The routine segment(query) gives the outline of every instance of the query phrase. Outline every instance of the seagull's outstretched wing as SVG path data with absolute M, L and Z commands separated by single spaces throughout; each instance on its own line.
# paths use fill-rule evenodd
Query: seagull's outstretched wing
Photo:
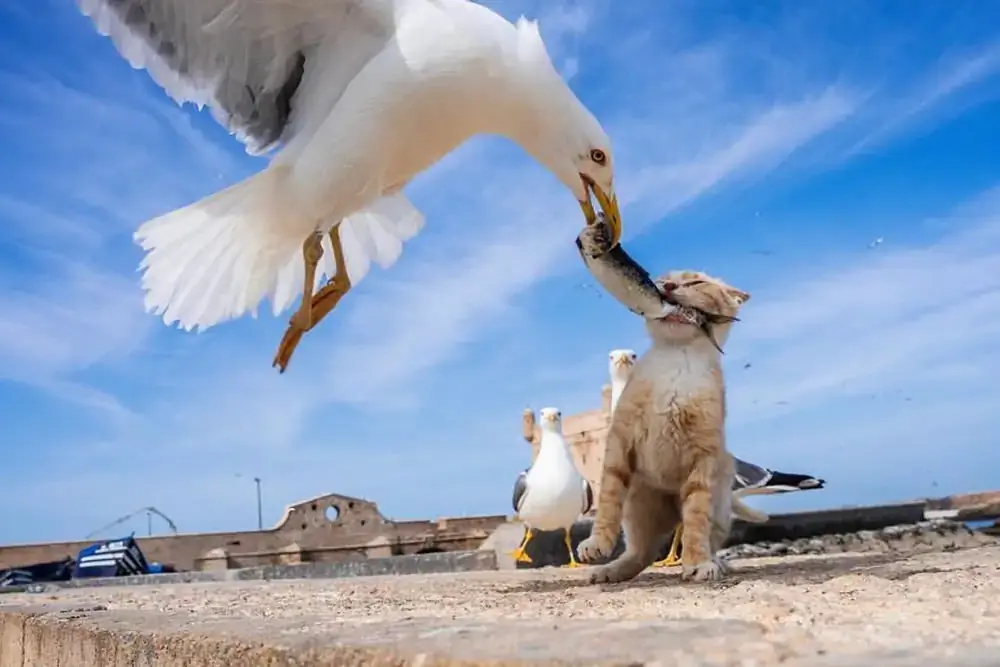
M 521 505 L 527 490 L 527 475 L 530 468 L 527 468 L 520 473 L 516 479 L 513 491 L 512 504 L 514 511 L 518 513 L 520 512 Z
M 246 144 L 248 153 L 259 155 L 287 138 L 303 122 L 293 123 L 292 114 L 305 105 L 312 113 L 320 105 L 329 111 L 355 73 L 393 32 L 392 0 L 75 0 L 81 11 L 93 20 L 99 32 L 110 37 L 123 57 L 135 68 L 143 68 L 177 103 L 189 102 L 210 108 L 215 119 Z M 322 89 L 322 95 L 312 93 L 309 100 L 296 99 L 302 88 Z M 376 35 L 377 45 L 360 34 Z
M 824 487 L 826 481 L 808 475 L 775 471 L 761 467 L 733 456 L 736 470 L 733 485 L 734 494 L 738 496 L 784 493 L 793 491 L 819 489 Z
M 583 477 L 582 482 L 582 495 L 583 501 L 581 513 L 585 514 L 591 510 L 593 506 L 594 500 L 593 490 L 587 479 Z

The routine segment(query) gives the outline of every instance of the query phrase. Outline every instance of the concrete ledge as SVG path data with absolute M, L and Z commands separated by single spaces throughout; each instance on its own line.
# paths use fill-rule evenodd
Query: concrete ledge
M 609 620 L 564 620 L 556 625 L 529 620 L 476 621 L 443 623 L 441 619 L 429 618 L 382 624 L 345 624 L 321 639 L 301 633 L 302 621 L 256 623 L 244 621 L 206 619 L 192 623 L 190 617 L 144 612 L 110 611 L 102 607 L 42 607 L 0 608 L 0 667 L 300 667 L 361 666 L 382 667 L 410 665 L 432 666 L 637 664 L 623 658 L 624 652 L 652 657 L 668 645 L 675 652 L 707 654 L 732 642 L 760 641 L 762 630 L 756 624 L 731 620 L 666 620 L 641 623 Z M 553 630 L 560 630 L 560 641 L 553 643 Z M 563 641 L 572 636 L 571 645 Z
M 120 577 L 77 579 L 61 582 L 44 583 L 0 589 L 0 592 L 42 592 L 63 588 L 85 588 L 111 586 L 153 585 L 237 581 L 260 581 L 302 579 L 321 579 L 389 575 L 431 574 L 497 570 L 497 555 L 491 551 L 461 551 L 365 559 L 339 562 L 264 566 L 226 570 L 169 573 Z
M 590 586 L 587 570 L 518 570 L 379 577 L 61 589 L 45 595 L 11 595 L 0 601 L 0 667 L 154 667 L 513 666 L 729 667 L 750 664 L 760 667 L 976 667 L 998 664 L 996 624 L 982 622 L 1000 613 L 1000 580 L 995 577 L 1000 545 L 961 550 L 805 556 L 736 561 L 727 580 L 707 586 L 680 582 L 676 569 L 649 571 L 624 586 Z
M 345 624 L 319 638 L 302 629 L 304 619 L 260 622 L 213 619 L 192 620 L 188 615 L 112 610 L 98 605 L 0 608 L 0 667 L 492 667 L 649 666 L 719 667 L 732 665 L 734 657 L 741 654 L 753 665 L 759 653 L 766 665 L 782 663 L 786 667 L 994 667 L 1000 663 L 995 647 L 956 647 L 946 653 L 915 650 L 880 651 L 859 655 L 814 655 L 806 659 L 778 658 L 768 646 L 765 629 L 759 624 L 727 619 L 624 620 L 562 619 L 558 621 L 516 620 L 442 622 L 441 618 L 423 618 L 387 623 Z

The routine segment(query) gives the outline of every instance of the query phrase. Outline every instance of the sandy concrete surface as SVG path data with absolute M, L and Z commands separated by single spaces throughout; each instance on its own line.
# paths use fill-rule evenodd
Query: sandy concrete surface
M 588 569 L 548 569 L 293 582 L 244 582 L 78 590 L 0 596 L 0 619 L 7 618 L 3 646 L 29 623 L 96 632 L 127 632 L 128 637 L 202 634 L 262 652 L 264 646 L 284 648 L 286 658 L 308 648 L 317 661 L 241 654 L 227 664 L 308 665 L 526 663 L 701 665 L 1000 665 L 1000 546 L 993 545 L 950 552 L 812 555 L 738 560 L 730 577 L 715 584 L 681 584 L 676 569 L 649 570 L 631 584 L 601 587 L 587 585 Z M 144 661 L 122 662 L 15 661 L 15 650 L 0 648 L 0 667 L 90 667 L 94 665 L 213 665 L 227 662 L 171 657 L 163 639 L 143 649 Z

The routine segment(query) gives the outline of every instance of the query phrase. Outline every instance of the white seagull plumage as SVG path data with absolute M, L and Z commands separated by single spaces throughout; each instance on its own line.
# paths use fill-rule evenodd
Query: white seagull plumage
M 134 237 L 147 253 L 141 266 L 146 309 L 186 329 L 203 328 L 256 311 L 269 298 L 276 316 L 302 295 L 303 332 L 311 327 L 309 308 L 313 290 L 324 278 L 346 273 L 348 290 L 365 276 L 372 262 L 388 268 L 400 257 L 404 242 L 420 232 L 425 219 L 401 191 L 412 178 L 475 134 L 497 134 L 513 140 L 556 175 L 577 198 L 589 223 L 597 217 L 589 196 L 593 194 L 620 234 L 620 217 L 614 191 L 610 141 L 600 125 L 554 69 L 535 23 L 521 18 L 516 24 L 469 0 L 75 0 L 133 67 L 146 69 L 176 102 L 208 106 L 215 118 L 257 155 L 279 148 L 263 171 L 200 201 L 141 224 Z
M 528 529 L 516 556 L 519 561 L 530 562 L 524 550 L 532 535 L 533 530 L 550 531 L 560 529 L 566 529 L 565 541 L 569 552 L 570 565 L 577 565 L 571 542 L 570 529 L 579 516 L 589 511 L 593 503 L 593 494 L 589 484 L 578 470 L 562 431 L 561 413 L 558 409 L 550 407 L 540 410 L 540 438 L 538 454 L 532 465 L 518 476 L 514 487 L 513 506 L 519 518 Z
M 610 412 L 613 414 L 623 391 L 628 381 L 637 360 L 637 353 L 630 349 L 614 349 L 609 354 L 609 372 L 611 383 L 611 399 Z

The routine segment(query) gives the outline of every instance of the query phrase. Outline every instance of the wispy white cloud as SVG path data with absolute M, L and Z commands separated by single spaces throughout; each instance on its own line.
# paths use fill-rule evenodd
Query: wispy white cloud
M 930 123 L 952 117 L 970 104 L 970 97 L 978 86 L 1000 73 L 1000 41 L 995 41 L 973 52 L 959 55 L 952 53 L 942 57 L 937 64 L 935 70 L 925 77 L 918 80 L 911 91 L 901 95 L 898 101 L 888 103 L 891 110 L 887 113 L 883 110 L 883 120 L 877 123 L 844 153 L 844 157 L 851 157 L 876 148 L 903 133 L 916 131 Z
M 119 361 L 140 350 L 150 327 L 139 306 L 141 300 L 132 283 L 117 276 L 61 256 L 30 268 L 19 276 L 8 272 L 0 275 L 0 379 L 18 382 L 49 392 L 60 398 L 107 413 L 117 419 L 130 415 L 129 411 L 114 396 L 87 384 L 78 377 L 80 373 L 95 366 Z

